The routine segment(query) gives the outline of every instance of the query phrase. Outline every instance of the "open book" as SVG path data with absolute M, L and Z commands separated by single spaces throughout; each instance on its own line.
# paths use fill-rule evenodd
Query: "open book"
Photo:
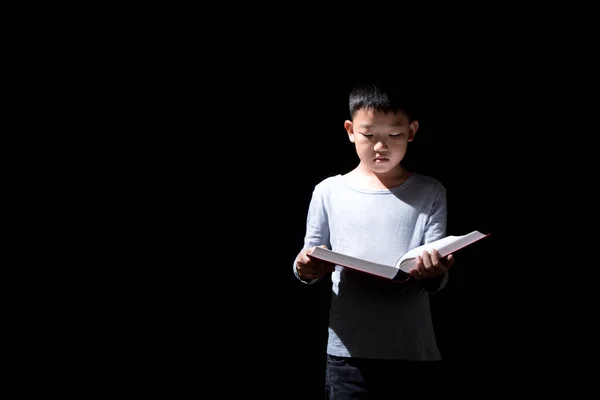
M 386 265 L 373 262 L 333 251 L 322 247 L 316 247 L 313 252 L 308 256 L 332 263 L 394 280 L 402 280 L 407 278 L 411 269 L 415 268 L 417 263 L 416 256 L 421 255 L 424 250 L 430 251 L 435 248 L 441 256 L 444 257 L 477 241 L 490 235 L 478 231 L 474 231 L 470 233 L 460 236 L 447 236 L 441 239 L 417 247 L 410 250 L 400 257 L 394 265 Z

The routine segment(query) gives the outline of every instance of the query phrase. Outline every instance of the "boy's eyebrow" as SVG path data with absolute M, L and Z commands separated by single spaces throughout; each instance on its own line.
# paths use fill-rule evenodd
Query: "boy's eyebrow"
M 404 123 L 402 122 L 396 122 L 390 125 L 389 126 L 393 127 L 397 127 L 404 126 Z M 360 123 L 359 128 L 369 129 L 373 126 L 369 124 L 361 124 Z

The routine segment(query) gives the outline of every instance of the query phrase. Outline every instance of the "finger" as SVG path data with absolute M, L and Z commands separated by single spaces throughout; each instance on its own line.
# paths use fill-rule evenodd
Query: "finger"
M 308 265 L 307 263 L 307 267 L 309 267 L 311 271 L 312 272 L 321 276 L 334 271 L 335 269 L 335 264 L 323 261 L 312 260 Z
M 423 251 L 421 256 L 422 258 L 422 262 L 425 268 L 426 269 L 430 269 L 432 266 L 432 259 L 430 253 L 426 251 Z
M 429 277 L 435 274 L 434 267 L 430 253 L 426 251 L 423 251 L 422 259 L 423 269 L 418 272 L 420 272 L 422 277 Z
M 297 270 L 299 275 L 300 275 L 304 278 L 306 278 L 307 274 L 311 274 L 313 272 L 314 268 L 314 264 L 310 258 L 305 254 L 300 254 L 297 259 L 296 266 L 296 270 Z
M 410 271 L 411 275 L 417 279 L 422 279 L 420 278 L 424 277 L 425 271 L 423 263 L 423 259 L 421 256 L 417 256 L 416 260 L 417 262 L 414 268 Z
M 316 274 L 317 274 L 317 268 L 316 270 L 314 265 L 309 264 L 306 264 L 302 265 L 297 268 L 299 272 L 302 276 L 312 276 Z
M 312 273 L 307 273 L 301 276 L 306 281 L 312 280 L 317 278 L 317 275 Z
M 417 269 L 415 268 L 414 268 L 410 270 L 409 273 L 412 277 L 418 280 L 422 279 Z
M 335 264 L 325 262 L 324 264 L 323 262 L 322 269 L 326 272 L 334 272 L 335 270 Z
M 296 267 L 297 270 L 299 275 L 304 279 L 314 279 L 314 278 L 317 273 L 316 269 L 315 271 L 314 263 L 310 263 L 304 264 L 298 263 Z
M 331 263 L 306 257 L 308 262 L 302 263 L 298 263 L 297 268 L 300 274 L 301 274 L 305 277 L 309 277 L 312 279 L 322 276 L 335 270 L 335 265 Z
M 435 277 L 444 272 L 445 269 L 443 264 L 441 261 L 441 257 L 438 251 L 434 249 L 430 252 L 430 255 L 432 267 L 431 268 L 427 270 L 428 276 L 429 277 Z
M 434 249 L 432 249 L 432 250 L 430 253 L 432 265 L 435 266 L 439 265 L 439 264 L 441 257 L 438 251 Z
M 432 277 L 436 277 L 445 274 L 447 270 L 445 259 L 441 257 L 440 253 L 437 250 L 433 249 L 431 253 L 431 259 L 433 267 L 431 271 L 431 275 Z
M 446 267 L 447 269 L 451 267 L 454 264 L 455 260 L 452 254 L 449 254 L 446 258 Z
M 328 262 L 323 261 L 318 264 L 317 270 L 320 275 L 324 275 L 333 272 L 335 269 L 335 264 Z
M 313 253 L 315 248 L 318 247 L 327 249 L 327 246 L 325 245 L 320 245 L 318 246 L 313 246 L 309 248 L 306 252 L 308 253 L 306 254 L 311 254 Z
M 333 270 L 335 266 L 336 265 L 330 262 L 318 259 L 312 258 L 310 258 L 308 263 L 307 264 L 308 268 L 309 267 L 316 272 L 320 272 L 324 274 L 324 273 L 329 272 Z

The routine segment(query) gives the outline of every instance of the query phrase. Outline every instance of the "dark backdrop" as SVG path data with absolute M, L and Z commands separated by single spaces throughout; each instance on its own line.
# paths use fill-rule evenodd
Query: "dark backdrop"
M 322 393 L 329 289 L 326 282 L 307 288 L 292 276 L 292 262 L 302 244 L 306 211 L 313 186 L 326 176 L 349 171 L 358 161 L 342 127 L 347 115 L 347 93 L 353 78 L 370 68 L 393 70 L 401 81 L 413 81 L 399 67 L 416 66 L 426 110 L 420 131 L 405 160 L 410 169 L 436 177 L 448 188 L 449 232 L 458 234 L 477 229 L 492 236 L 457 254 L 448 288 L 432 298 L 434 322 L 449 382 L 444 388 L 457 394 L 480 386 L 491 392 L 529 385 L 536 388 L 567 384 L 571 393 L 579 387 L 564 378 L 579 365 L 587 365 L 595 339 L 586 327 L 592 319 L 584 308 L 596 304 L 596 245 L 582 243 L 595 235 L 595 195 L 597 148 L 594 144 L 597 121 L 583 121 L 596 113 L 597 74 L 590 57 L 587 27 L 581 13 L 570 20 L 562 7 L 560 20 L 575 24 L 568 32 L 549 15 L 523 16 L 527 33 L 515 31 L 514 22 L 500 17 L 487 36 L 479 28 L 490 23 L 488 18 L 474 28 L 451 19 L 454 29 L 394 27 L 393 44 L 381 51 L 357 42 L 373 32 L 347 20 L 337 32 L 344 36 L 344 46 L 335 46 L 325 37 L 307 41 L 313 20 L 305 18 L 295 32 L 301 47 L 246 13 L 239 14 L 252 26 L 230 25 L 240 33 L 229 43 L 229 25 L 186 23 L 179 18 L 132 18 L 149 26 L 113 33 L 114 40 L 102 50 L 85 43 L 97 56 L 92 62 L 75 64 L 87 78 L 75 82 L 95 103 L 71 96 L 85 112 L 62 108 L 79 135 L 92 139 L 89 148 L 76 139 L 68 151 L 92 161 L 96 176 L 75 163 L 67 164 L 82 177 L 68 183 L 76 191 L 64 204 L 95 202 L 76 215 L 79 225 L 92 230 L 93 236 L 74 231 L 83 246 L 66 243 L 68 249 L 83 250 L 72 279 L 62 279 L 63 259 L 44 259 L 39 266 L 65 286 L 43 283 L 50 294 L 35 304 L 44 305 L 58 293 L 68 300 L 49 315 L 65 313 L 68 324 L 35 325 L 35 342 L 58 326 L 46 348 L 56 351 L 41 364 L 24 357 L 27 363 L 60 373 L 60 383 L 94 382 L 84 389 L 127 392 L 233 398 L 315 399 Z M 433 37 L 435 46 L 417 46 L 406 34 Z M 67 356 L 66 346 L 77 356 L 67 361 L 76 377 L 55 366 Z M 82 181 L 94 187 L 87 197 L 80 191 Z M 549 23 L 549 29 L 537 29 L 541 22 Z M 91 150 L 99 150 L 99 158 L 91 158 Z M 285 26 L 288 18 L 273 18 Z M 577 384 L 587 376 L 576 373 Z M 197 33 L 198 25 L 210 30 Z M 86 66 L 99 67 L 91 74 Z

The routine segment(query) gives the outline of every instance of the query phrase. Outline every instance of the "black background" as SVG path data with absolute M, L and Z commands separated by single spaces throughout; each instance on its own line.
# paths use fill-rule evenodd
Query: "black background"
M 446 382 L 431 381 L 449 393 L 515 391 L 523 386 L 553 391 L 565 384 L 572 393 L 588 380 L 585 369 L 597 341 L 587 328 L 595 321 L 596 267 L 596 115 L 597 74 L 592 63 L 586 10 L 568 16 L 563 7 L 552 17 L 548 8 L 530 13 L 508 7 L 470 17 L 464 22 L 442 13 L 449 26 L 405 25 L 417 13 L 394 13 L 393 33 L 386 37 L 372 18 L 336 18 L 341 26 L 324 25 L 340 36 L 336 40 L 312 31 L 321 14 L 310 8 L 306 17 L 291 12 L 275 16 L 254 8 L 267 22 L 238 10 L 228 10 L 214 28 L 211 15 L 158 9 L 109 12 L 124 20 L 121 26 L 107 18 L 92 28 L 95 40 L 67 27 L 67 41 L 35 35 L 35 41 L 51 40 L 48 58 L 36 55 L 32 77 L 53 85 L 40 96 L 24 90 L 22 94 L 55 107 L 36 138 L 59 144 L 60 151 L 44 151 L 51 161 L 34 170 L 36 176 L 48 174 L 50 187 L 46 192 L 26 178 L 23 184 L 36 187 L 35 205 L 22 214 L 41 212 L 56 221 L 39 229 L 22 224 L 51 244 L 51 253 L 27 242 L 25 253 L 40 255 L 38 285 L 32 286 L 32 270 L 26 265 L 22 291 L 10 301 L 29 305 L 15 326 L 25 339 L 16 349 L 20 360 L 48 379 L 42 384 L 31 377 L 23 388 L 44 387 L 47 382 L 62 390 L 199 396 L 226 398 L 318 399 L 323 393 L 329 288 L 327 280 L 309 288 L 293 278 L 292 263 L 302 244 L 311 189 L 323 178 L 353 169 L 358 160 L 342 126 L 348 117 L 347 96 L 353 81 L 375 76 L 418 84 L 423 113 L 420 131 L 409 147 L 406 166 L 439 179 L 448 190 L 448 234 L 462 234 L 476 229 L 491 236 L 457 254 L 448 287 L 431 300 Z M 69 231 L 68 239 L 56 233 L 55 226 Z M 399 378 L 399 394 L 411 386 Z M 76 132 L 73 137 L 61 136 L 66 129 Z M 427 35 L 431 43 L 416 43 Z M 51 169 L 59 161 L 64 170 Z M 298 25 L 287 25 L 294 16 Z

